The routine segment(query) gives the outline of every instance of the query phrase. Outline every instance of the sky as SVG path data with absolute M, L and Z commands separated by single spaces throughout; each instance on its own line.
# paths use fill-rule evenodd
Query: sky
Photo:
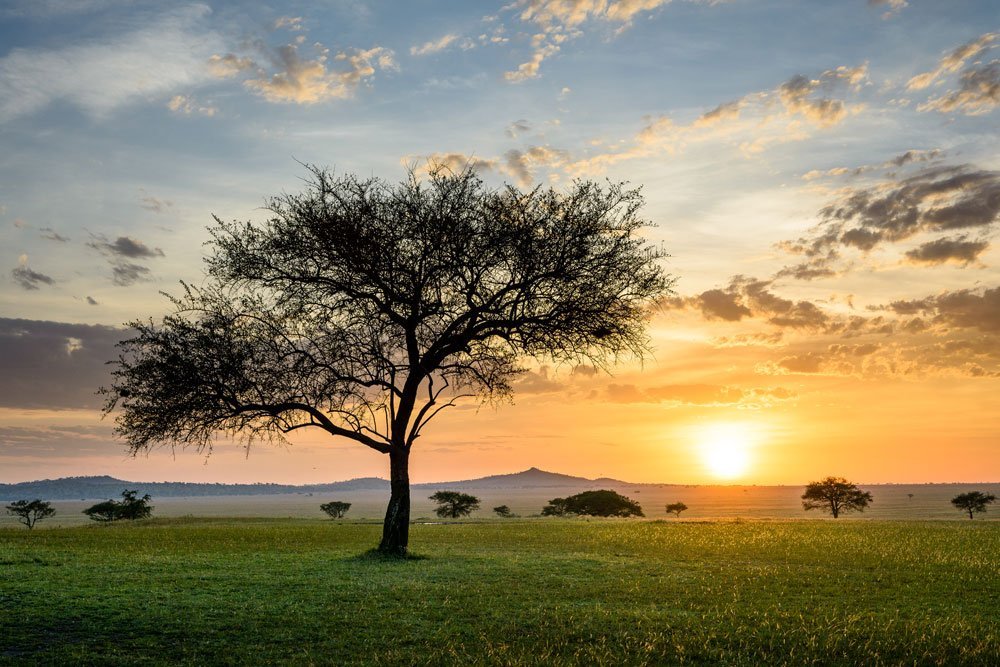
M 395 182 L 432 164 L 474 168 L 489 184 L 567 188 L 577 179 L 624 181 L 643 189 L 649 240 L 665 247 L 676 290 L 649 321 L 653 356 L 604 373 L 537 363 L 515 384 L 514 404 L 459 407 L 438 417 L 413 449 L 412 481 L 463 479 L 536 467 L 589 477 L 610 476 L 636 482 L 798 484 L 834 474 L 862 483 L 1000 481 L 1000 162 L 1000 10 L 994 0 L 516 0 L 512 2 L 160 2 L 137 0 L 9 0 L 0 7 L 0 483 L 98 473 L 136 480 L 304 483 L 387 475 L 387 456 L 319 433 L 297 437 L 286 447 L 218 442 L 211 455 L 169 447 L 133 459 L 101 413 L 98 395 L 128 321 L 163 316 L 182 281 L 198 282 L 211 218 L 262 221 L 265 197 L 303 190 L 304 162 Z

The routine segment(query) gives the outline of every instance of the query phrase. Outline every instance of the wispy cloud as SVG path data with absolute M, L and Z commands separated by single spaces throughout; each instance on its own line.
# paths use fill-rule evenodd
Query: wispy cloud
M 956 48 L 941 59 L 935 69 L 912 77 L 907 84 L 907 90 L 916 91 L 925 89 L 945 76 L 959 71 L 967 61 L 987 49 L 997 39 L 997 33 L 987 33 Z
M 410 54 L 416 56 L 421 56 L 439 52 L 444 50 L 459 40 L 459 36 L 456 34 L 449 33 L 436 40 L 429 41 L 419 46 L 411 47 Z
M 137 29 L 106 39 L 54 49 L 14 49 L 0 61 L 0 123 L 38 111 L 57 101 L 69 102 L 95 117 L 104 117 L 123 106 L 173 91 L 179 87 L 197 85 L 210 77 L 205 62 L 213 50 L 218 50 L 223 38 L 201 25 L 211 10 L 206 5 L 191 5 L 164 14 Z

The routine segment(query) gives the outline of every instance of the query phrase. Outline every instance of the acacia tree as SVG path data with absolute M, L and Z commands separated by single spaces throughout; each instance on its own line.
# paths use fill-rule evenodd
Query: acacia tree
M 803 508 L 808 511 L 814 509 L 822 509 L 829 512 L 834 518 L 838 518 L 841 512 L 856 511 L 863 511 L 873 500 L 871 493 L 862 491 L 854 484 L 841 477 L 828 477 L 820 481 L 809 483 L 801 497 L 803 502 Z
M 6 507 L 7 513 L 17 517 L 19 522 L 23 523 L 30 531 L 38 521 L 53 516 L 56 512 L 49 502 L 36 499 L 31 501 L 23 500 L 15 501 Z
M 334 519 L 339 519 L 344 517 L 346 513 L 351 507 L 351 503 L 340 501 L 333 501 L 321 504 L 320 509 Z
M 685 503 L 681 502 L 677 502 L 665 505 L 665 510 L 668 514 L 673 513 L 678 519 L 682 512 L 688 509 L 688 507 Z
M 988 504 L 992 504 L 996 499 L 996 495 L 977 491 L 959 494 L 950 501 L 957 508 L 968 513 L 970 519 L 974 519 L 974 513 L 981 513 L 986 512 Z
M 134 337 L 122 342 L 111 386 L 103 389 L 106 413 L 117 411 L 116 430 L 135 454 L 161 444 L 209 450 L 220 431 L 250 441 L 276 439 L 301 429 L 318 429 L 388 455 L 391 485 L 380 550 L 401 555 L 407 550 L 410 507 L 408 461 L 413 446 L 430 420 L 464 396 L 484 401 L 507 400 L 525 358 L 563 363 L 590 363 L 606 369 L 622 356 L 642 357 L 649 347 L 644 327 L 652 305 L 669 292 L 672 281 L 657 261 L 666 254 L 642 240 L 641 193 L 621 185 L 578 182 L 565 192 L 539 188 L 526 192 L 510 186 L 490 190 L 474 173 L 436 170 L 424 182 L 414 176 L 396 185 L 311 167 L 305 191 L 268 199 L 265 223 L 215 221 L 203 285 L 183 284 L 183 295 L 171 298 L 175 310 L 160 321 L 136 321 Z
M 435 508 L 435 513 L 442 518 L 457 518 L 471 514 L 472 511 L 479 509 L 480 505 L 479 499 L 473 495 L 452 491 L 437 491 L 428 498 L 437 503 L 439 507 Z

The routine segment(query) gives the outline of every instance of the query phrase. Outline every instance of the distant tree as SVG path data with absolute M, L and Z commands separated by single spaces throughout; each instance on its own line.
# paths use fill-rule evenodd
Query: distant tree
M 914 496 L 914 494 L 912 493 L 907 493 L 908 499 L 912 501 L 912 499 Z
M 567 499 L 563 498 L 554 498 L 542 509 L 541 516 L 563 516 L 570 513 L 568 507 Z
M 493 508 L 493 512 L 500 517 L 505 518 L 511 518 L 517 516 L 511 512 L 510 508 L 506 505 L 502 505 Z
M 548 505 L 542 511 L 543 516 L 559 516 L 567 514 L 572 514 L 607 517 L 615 517 L 644 516 L 641 506 L 636 502 L 612 490 L 591 490 L 565 498 L 557 498 L 550 500 Z
M 996 496 L 992 494 L 988 494 L 978 491 L 974 491 L 956 495 L 950 502 L 957 508 L 968 513 L 970 520 L 974 518 L 974 513 L 982 513 L 986 512 L 988 504 L 992 504 L 996 500 Z
M 435 510 L 437 516 L 444 518 L 457 518 L 468 515 L 473 511 L 479 508 L 480 502 L 477 497 L 459 492 L 449 491 L 439 491 L 428 497 L 439 505 Z
M 871 493 L 862 491 L 854 484 L 843 478 L 837 477 L 828 477 L 820 481 L 809 483 L 805 489 L 805 493 L 801 496 L 804 510 L 820 509 L 828 512 L 837 519 L 842 512 L 857 511 L 862 512 L 873 500 Z
M 172 300 L 175 309 L 160 321 L 134 321 L 132 337 L 122 342 L 111 386 L 103 388 L 105 414 L 116 412 L 116 432 L 135 454 L 169 443 L 209 451 L 220 432 L 254 441 L 279 440 L 302 429 L 317 429 L 387 454 L 391 489 L 379 551 L 400 555 L 407 551 L 410 510 L 409 456 L 424 427 L 442 410 L 464 398 L 496 402 L 507 400 L 526 359 L 587 362 L 603 369 L 626 357 L 643 357 L 649 351 L 646 325 L 654 304 L 671 293 L 672 279 L 659 261 L 667 254 L 648 241 L 640 191 L 620 185 L 578 181 L 564 189 L 489 188 L 471 169 L 456 174 L 442 168 L 394 184 L 311 168 L 305 191 L 268 199 L 266 222 L 215 222 L 206 263 L 207 278 Z
M 36 499 L 31 501 L 23 500 L 16 501 L 5 507 L 8 514 L 18 517 L 18 521 L 26 525 L 28 529 L 32 529 L 37 522 L 55 514 L 56 512 L 49 502 Z
M 688 507 L 685 503 L 681 502 L 677 502 L 675 503 L 667 504 L 665 507 L 665 511 L 668 513 L 673 513 L 678 518 L 682 512 L 688 509 Z
M 82 511 L 94 521 L 107 522 L 121 520 L 134 520 L 150 518 L 153 508 L 148 502 L 152 499 L 148 493 L 139 499 L 137 490 L 123 490 L 121 501 L 109 500 L 94 505 Z
M 332 501 L 320 505 L 320 509 L 334 519 L 339 519 L 344 517 L 346 513 L 351 507 L 351 503 L 336 501 Z

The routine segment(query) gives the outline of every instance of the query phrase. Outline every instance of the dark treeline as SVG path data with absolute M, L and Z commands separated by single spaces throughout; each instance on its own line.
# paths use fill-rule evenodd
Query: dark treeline
M 389 488 L 389 481 L 376 478 L 363 478 L 326 484 L 304 485 L 287 485 L 267 483 L 240 484 L 168 482 L 138 482 L 122 480 L 107 476 L 88 476 L 26 482 L 15 484 L 0 484 L 0 500 L 33 497 L 52 499 L 100 499 L 117 497 L 125 487 L 136 489 L 140 495 L 149 494 L 154 497 L 255 495 L 311 493 L 357 490 L 384 490 Z

